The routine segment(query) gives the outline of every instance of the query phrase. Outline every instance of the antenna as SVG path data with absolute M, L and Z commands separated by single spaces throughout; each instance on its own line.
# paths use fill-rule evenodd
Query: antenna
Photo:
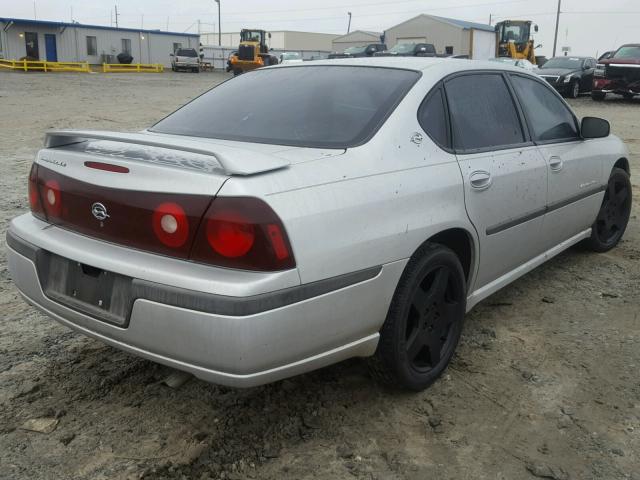
M 115 5 L 115 20 L 116 28 L 120 27 L 119 26 L 118 19 L 119 15 L 117 7 L 117 5 Z

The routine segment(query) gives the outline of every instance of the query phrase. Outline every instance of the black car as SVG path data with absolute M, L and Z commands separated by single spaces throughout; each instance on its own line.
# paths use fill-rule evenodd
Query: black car
M 333 53 L 328 56 L 329 59 L 342 58 L 371 57 L 378 52 L 381 52 L 387 49 L 386 44 L 371 44 L 360 46 L 356 46 L 345 49 L 343 53 Z
M 550 59 L 540 68 L 538 74 L 562 94 L 576 99 L 580 93 L 591 91 L 594 71 L 597 62 L 595 58 L 591 57 L 576 57 L 563 56 Z
M 436 50 L 433 44 L 423 43 L 399 43 L 390 49 L 382 52 L 378 52 L 373 56 L 436 56 Z

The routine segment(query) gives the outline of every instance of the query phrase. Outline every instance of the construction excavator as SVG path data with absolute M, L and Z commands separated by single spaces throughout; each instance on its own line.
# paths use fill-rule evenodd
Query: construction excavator
M 278 58 L 269 53 L 269 48 L 267 44 L 267 35 L 270 39 L 271 35 L 263 30 L 255 29 L 242 29 L 240 35 L 240 43 L 237 52 L 229 58 L 229 66 L 234 75 L 236 76 L 249 71 L 266 66 L 274 65 L 278 64 Z
M 534 41 L 532 31 L 538 33 L 538 26 L 527 20 L 506 20 L 496 24 L 495 29 L 497 34 L 496 57 L 509 57 L 515 59 L 525 59 L 534 64 L 538 63 L 535 53 L 535 49 L 541 47 L 541 45 L 534 46 Z

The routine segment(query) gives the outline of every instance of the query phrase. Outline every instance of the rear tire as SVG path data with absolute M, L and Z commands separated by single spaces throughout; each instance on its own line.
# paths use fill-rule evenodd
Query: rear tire
M 580 93 L 580 85 L 578 81 L 574 81 L 572 84 L 568 93 L 568 96 L 573 99 L 579 98 L 578 97 Z
M 628 101 L 633 99 L 635 96 L 634 94 L 630 93 L 625 93 L 627 94 L 623 94 L 623 98 Z
M 592 227 L 592 233 L 590 238 L 585 241 L 585 245 L 592 250 L 599 253 L 609 251 L 617 245 L 624 234 L 630 216 L 632 200 L 632 189 L 629 175 L 625 170 L 618 168 L 614 168 L 610 176 L 605 193 L 602 204 L 597 217 Z
M 601 101 L 605 100 L 606 94 L 607 93 L 602 92 L 592 91 L 591 96 L 591 98 L 595 101 Z
M 426 243 L 413 256 L 407 265 L 398 284 L 384 324 L 380 332 L 380 339 L 376 353 L 368 361 L 369 370 L 374 379 L 398 388 L 420 391 L 432 384 L 442 373 L 450 362 L 461 335 L 466 305 L 466 283 L 463 269 L 458 258 L 452 250 L 438 244 Z

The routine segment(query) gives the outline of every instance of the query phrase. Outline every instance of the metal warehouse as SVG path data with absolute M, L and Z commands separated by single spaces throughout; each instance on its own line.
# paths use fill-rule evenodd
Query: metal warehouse
M 486 59 L 495 57 L 496 36 L 494 28 L 490 25 L 424 14 L 422 14 L 385 30 L 385 42 L 389 48 L 399 43 L 429 43 L 434 44 L 438 53 L 446 53 L 456 55 L 467 55 L 471 58 L 478 59 Z
M 170 56 L 177 48 L 186 47 L 198 48 L 199 42 L 199 34 L 176 33 L 152 30 L 121 28 L 60 22 L 10 18 L 0 18 L 0 58 L 11 59 L 19 59 L 29 57 L 40 60 L 67 62 L 89 62 L 90 64 L 117 63 L 116 56 L 125 51 L 134 57 L 133 63 L 155 63 L 170 66 Z
M 356 30 L 345 35 L 337 37 L 333 40 L 332 49 L 334 52 L 343 53 L 345 49 L 352 47 L 360 46 L 373 43 L 380 43 L 381 41 L 382 33 L 369 31 Z

